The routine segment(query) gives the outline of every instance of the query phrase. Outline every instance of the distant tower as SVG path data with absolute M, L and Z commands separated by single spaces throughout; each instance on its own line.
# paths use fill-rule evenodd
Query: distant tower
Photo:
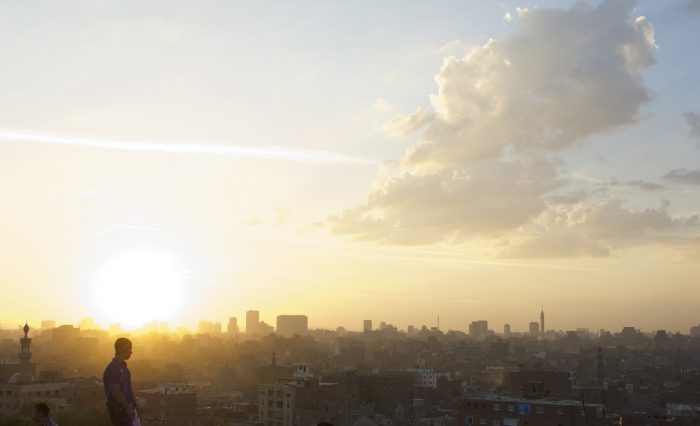
M 27 337 L 30 329 L 26 322 L 24 328 L 23 326 L 24 337 L 20 339 L 21 352 L 18 354 L 19 362 L 19 372 L 18 383 L 24 383 L 32 381 L 32 373 L 33 367 L 31 363 L 31 359 L 32 355 L 30 349 L 32 339 Z
M 363 331 L 365 334 L 373 332 L 372 331 L 372 320 L 367 319 L 363 321 Z
M 543 307 L 542 306 L 540 317 L 540 332 L 543 337 L 545 334 L 545 316 L 543 311 Z
M 504 324 L 504 337 L 510 337 L 511 333 L 511 329 L 510 324 Z

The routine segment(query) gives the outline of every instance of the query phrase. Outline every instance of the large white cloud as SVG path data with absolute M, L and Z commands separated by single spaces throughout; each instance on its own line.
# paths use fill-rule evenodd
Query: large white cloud
M 405 153 L 395 176 L 380 183 L 364 202 L 329 218 L 327 222 L 333 233 L 349 235 L 357 239 L 398 244 L 421 244 L 445 241 L 461 241 L 471 238 L 502 238 L 505 234 L 526 226 L 545 211 L 551 190 L 562 186 L 556 170 L 546 158 L 549 154 L 582 142 L 587 136 L 637 122 L 641 107 L 649 97 L 640 75 L 641 71 L 652 64 L 655 47 L 652 26 L 644 17 L 632 17 L 635 0 L 607 0 L 595 8 L 581 1 L 568 10 L 539 8 L 519 11 L 520 30 L 500 41 L 492 40 L 462 57 L 448 57 L 436 77 L 438 91 L 431 97 L 434 113 L 423 107 L 408 115 L 395 117 L 384 127 L 388 134 L 400 136 L 423 130 L 422 139 Z M 600 255 L 606 251 L 594 244 L 585 253 Z
M 448 57 L 436 77 L 438 91 L 431 99 L 436 111 L 421 142 L 409 150 L 404 159 L 407 164 L 437 167 L 475 162 L 484 158 L 497 157 L 507 146 L 522 151 L 550 151 L 565 148 L 580 142 L 586 136 L 636 122 L 639 117 L 640 107 L 650 98 L 640 76 L 642 70 L 652 64 L 655 45 L 652 26 L 644 17 L 630 18 L 636 2 L 631 0 L 611 0 L 594 8 L 582 1 L 569 10 L 551 9 L 536 9 L 524 11 L 519 18 L 520 31 L 500 41 L 492 40 L 461 58 Z
M 383 182 L 374 192 L 370 193 L 362 205 L 344 211 L 328 220 L 333 233 L 351 235 L 357 239 L 399 244 L 425 244 L 447 240 L 452 242 L 461 241 L 475 236 L 496 237 L 505 231 L 515 229 L 540 213 L 546 206 L 540 197 L 558 185 L 554 168 L 545 160 L 511 161 L 494 160 L 476 165 L 466 171 L 447 169 L 422 175 L 406 173 Z

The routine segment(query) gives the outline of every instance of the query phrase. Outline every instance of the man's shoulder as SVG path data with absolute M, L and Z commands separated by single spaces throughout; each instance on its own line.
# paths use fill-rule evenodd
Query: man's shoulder
M 121 372 L 122 368 L 126 368 L 126 364 L 122 361 L 118 359 L 115 358 L 109 363 L 107 365 L 104 372 L 104 376 L 112 375 L 117 374 Z

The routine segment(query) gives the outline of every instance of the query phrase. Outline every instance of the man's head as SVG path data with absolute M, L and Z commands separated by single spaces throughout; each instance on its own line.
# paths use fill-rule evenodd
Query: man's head
M 118 338 L 115 342 L 114 347 L 115 345 L 115 356 L 125 360 L 129 359 L 132 353 L 132 343 L 129 339 L 125 338 Z
M 39 421 L 45 419 L 49 417 L 49 413 L 50 411 L 48 405 L 44 403 L 39 403 L 34 406 L 33 420 L 38 422 Z

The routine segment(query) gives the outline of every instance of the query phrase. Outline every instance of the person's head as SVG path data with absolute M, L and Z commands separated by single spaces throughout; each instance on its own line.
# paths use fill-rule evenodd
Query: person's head
M 48 418 L 49 416 L 50 410 L 47 404 L 43 403 L 39 403 L 34 406 L 33 421 L 37 421 Z
M 115 348 L 115 356 L 125 360 L 128 360 L 132 354 L 132 343 L 129 339 L 125 338 L 118 338 L 115 342 L 114 346 Z

